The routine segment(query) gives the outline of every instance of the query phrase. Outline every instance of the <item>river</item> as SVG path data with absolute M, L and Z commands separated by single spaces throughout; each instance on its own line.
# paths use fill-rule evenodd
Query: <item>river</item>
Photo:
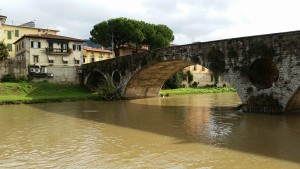
M 175 96 L 164 98 L 153 98 L 123 101 L 109 102 L 86 101 L 21 105 L 0 105 L 0 168 L 84 168 L 172 168 L 176 169 L 193 168 L 209 169 L 222 168 L 230 169 L 235 168 L 239 169 L 246 168 L 268 168 L 277 169 L 300 168 L 300 114 L 285 115 L 255 114 L 241 113 L 230 108 L 241 103 L 236 93 L 226 93 L 224 94 L 210 94 Z

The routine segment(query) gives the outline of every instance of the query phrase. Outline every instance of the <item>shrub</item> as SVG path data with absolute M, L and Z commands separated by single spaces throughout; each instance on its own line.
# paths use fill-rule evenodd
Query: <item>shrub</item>
M 104 82 L 98 89 L 97 92 L 99 96 L 100 101 L 101 100 L 108 101 L 120 100 L 122 99 L 121 95 L 119 91 L 112 83 L 108 82 Z
M 183 78 L 183 72 L 181 71 L 179 71 L 175 73 L 171 78 L 166 81 L 163 88 L 172 89 L 174 89 L 182 87 L 181 82 L 182 84 Z
M 16 77 L 14 73 L 10 73 L 10 74 L 3 75 L 1 79 L 1 82 L 16 82 Z
M 190 70 L 188 70 L 187 73 L 188 79 L 188 83 L 191 84 L 193 82 L 194 78 L 194 77 Z

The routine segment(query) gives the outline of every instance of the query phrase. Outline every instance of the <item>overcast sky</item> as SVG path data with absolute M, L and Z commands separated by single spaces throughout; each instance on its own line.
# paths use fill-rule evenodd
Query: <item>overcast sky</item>
M 41 27 L 60 30 L 60 35 L 68 36 L 85 39 L 90 37 L 89 33 L 95 24 L 112 18 L 125 17 L 144 21 L 149 23 L 164 24 L 173 30 L 175 37 L 174 44 L 186 44 L 201 41 L 205 41 L 237 37 L 250 35 L 271 33 L 287 31 L 300 30 L 300 0 L 0 0 L 1 15 L 7 16 L 7 24 L 19 24 L 30 21 L 35 20 L 38 27 Z

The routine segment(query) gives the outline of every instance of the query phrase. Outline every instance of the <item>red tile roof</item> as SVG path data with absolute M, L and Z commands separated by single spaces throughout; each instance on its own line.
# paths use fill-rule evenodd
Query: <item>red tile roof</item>
M 97 48 L 86 47 L 82 48 L 87 51 L 100 52 L 107 53 L 111 53 L 113 52 L 109 50 L 105 50 Z
M 22 39 L 26 37 L 33 38 L 48 39 L 64 40 L 70 41 L 85 42 L 85 40 L 75 38 L 63 36 L 58 35 L 46 34 L 26 34 L 23 36 L 14 43 L 16 43 Z

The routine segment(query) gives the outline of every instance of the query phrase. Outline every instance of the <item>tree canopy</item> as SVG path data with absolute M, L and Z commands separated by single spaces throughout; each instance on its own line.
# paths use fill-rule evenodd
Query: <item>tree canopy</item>
M 158 25 L 148 23 L 141 21 L 120 17 L 122 18 L 118 18 L 112 19 L 98 23 L 93 28 L 90 32 L 91 36 L 91 41 L 102 45 L 106 47 L 112 46 L 115 53 L 116 57 L 118 57 L 120 53 L 119 52 L 121 46 L 126 45 L 131 45 L 137 49 L 143 45 L 149 45 L 151 49 L 161 48 L 169 45 L 174 39 L 173 31 L 165 25 L 158 24 Z
M 4 59 L 8 58 L 9 54 L 6 46 L 3 42 L 4 41 L 0 41 L 0 60 L 4 60 Z

